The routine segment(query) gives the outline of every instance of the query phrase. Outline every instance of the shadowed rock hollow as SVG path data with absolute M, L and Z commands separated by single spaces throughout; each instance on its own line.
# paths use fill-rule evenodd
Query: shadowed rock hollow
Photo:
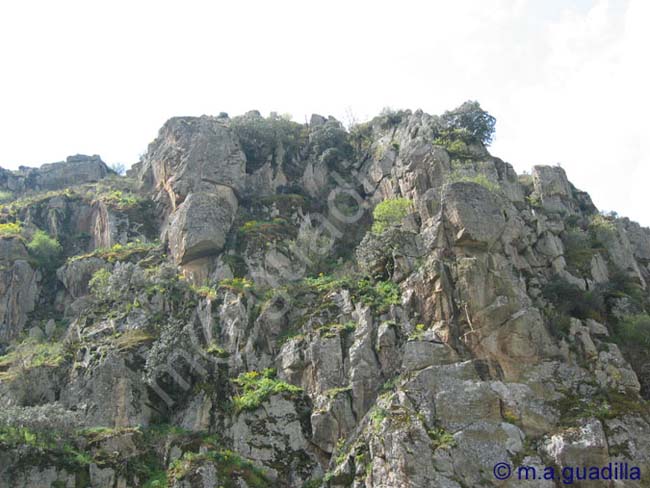
M 389 112 L 346 130 L 336 119 L 313 115 L 308 125 L 252 111 L 239 117 L 177 117 L 166 122 L 142 159 L 124 177 L 114 173 L 96 156 L 76 156 L 36 169 L 0 172 L 0 486 L 15 487 L 359 487 L 430 487 L 521 486 L 519 480 L 497 481 L 492 473 L 495 462 L 556 468 L 626 463 L 650 470 L 650 411 L 644 398 L 650 396 L 650 230 L 624 218 L 600 214 L 586 193 L 575 188 L 560 167 L 538 166 L 523 176 L 485 149 L 494 121 L 474 103 L 439 117 L 416 111 Z M 611 486 L 608 481 L 589 481 L 575 486 Z M 554 487 L 556 482 L 537 480 L 529 486 Z M 615 486 L 644 486 L 641 481 L 625 480 Z

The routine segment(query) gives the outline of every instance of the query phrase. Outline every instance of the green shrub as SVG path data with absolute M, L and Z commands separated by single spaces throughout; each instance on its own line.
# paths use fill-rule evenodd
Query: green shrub
M 453 110 L 445 112 L 440 119 L 444 128 L 448 131 L 460 131 L 464 132 L 475 141 L 488 145 L 492 142 L 495 129 L 496 119 L 480 107 L 480 104 L 476 101 L 466 101 L 460 106 Z
M 107 269 L 102 268 L 96 271 L 93 275 L 89 282 L 89 287 L 92 293 L 96 298 L 105 300 L 109 298 L 109 294 L 108 290 L 109 286 L 109 281 L 111 274 Z
M 143 201 L 142 197 L 118 190 L 113 190 L 99 195 L 98 199 L 110 206 L 120 210 L 124 210 L 135 207 Z
M 381 128 L 385 130 L 396 127 L 403 119 L 406 115 L 405 111 L 400 111 L 393 109 L 389 107 L 384 107 L 377 118 L 378 121 Z
M 479 174 L 474 176 L 464 175 L 455 172 L 450 174 L 449 181 L 451 183 L 462 182 L 466 182 L 478 184 L 482 186 L 490 191 L 495 193 L 500 190 L 500 186 L 497 184 L 491 181 L 483 174 Z
M 231 381 L 241 388 L 241 394 L 234 396 L 233 401 L 236 411 L 249 410 L 255 410 L 272 395 L 283 393 L 288 393 L 291 395 L 296 395 L 302 393 L 302 388 L 292 385 L 280 380 L 276 379 L 276 373 L 274 369 L 268 368 L 261 372 L 256 371 L 252 371 L 241 374 L 238 378 Z
M 208 286 L 201 286 L 191 285 L 190 287 L 192 291 L 201 297 L 206 298 L 212 300 L 216 299 L 217 295 L 217 291 L 215 288 Z
M 570 229 L 563 235 L 563 242 L 565 249 L 564 257 L 565 257 L 569 271 L 581 275 L 590 274 L 592 258 L 598 252 L 592 246 L 592 242 L 588 234 L 578 229 Z
M 372 423 L 375 432 L 379 432 L 382 422 L 390 415 L 386 409 L 380 407 L 376 407 L 369 413 L 369 418 Z
M 408 215 L 412 207 L 412 202 L 405 198 L 395 198 L 382 201 L 375 208 L 373 212 L 373 221 L 372 232 L 378 234 L 384 232 L 387 228 L 400 224 L 404 218 Z
M 278 166 L 291 161 L 299 154 L 300 148 L 307 142 L 307 134 L 305 126 L 290 120 L 290 116 L 282 116 L 272 115 L 267 118 L 262 117 L 258 112 L 251 112 L 231 119 L 231 126 L 238 138 L 247 161 L 246 171 L 250 173 L 260 168 L 270 159 Z
M 13 378 L 22 371 L 43 367 L 57 367 L 67 358 L 67 352 L 62 343 L 58 342 L 51 342 L 41 343 L 31 340 L 27 340 L 15 346 L 6 354 L 0 357 L 0 380 Z
M 0 191 L 0 204 L 2 203 L 6 203 L 14 199 L 14 195 L 12 192 L 8 191 Z
M 13 222 L 11 223 L 0 223 L 0 237 L 15 236 L 20 235 L 22 228 L 19 222 Z
M 171 464 L 167 473 L 168 479 L 175 480 L 181 480 L 194 469 L 202 464 L 207 462 L 216 464 L 218 472 L 223 483 L 224 488 L 229 487 L 242 486 L 238 479 L 244 480 L 244 485 L 253 488 L 260 488 L 272 485 L 264 472 L 249 461 L 243 458 L 236 453 L 226 449 L 217 451 L 213 450 L 198 453 L 192 452 L 185 452 L 182 457 Z
M 361 302 L 371 307 L 375 312 L 382 313 L 387 311 L 391 305 L 398 305 L 401 300 L 401 292 L 399 286 L 391 281 L 376 281 L 366 278 L 358 278 L 350 276 L 340 278 L 336 278 L 330 275 L 324 275 L 322 274 L 315 278 L 305 278 L 305 284 L 313 289 L 320 294 L 323 294 L 343 289 L 347 289 L 350 293 L 353 299 Z
M 455 446 L 455 440 L 454 435 L 442 428 L 435 428 L 426 431 L 433 444 L 434 450 L 440 448 L 444 449 L 449 448 Z
M 121 261 L 125 261 L 135 256 L 146 253 L 158 247 L 160 245 L 155 242 L 142 242 L 138 240 L 123 245 L 118 243 L 114 244 L 111 248 L 98 248 L 91 252 L 86 254 L 71 257 L 68 261 L 73 261 L 93 257 L 97 257 L 106 260 L 111 263 Z
M 585 291 L 559 277 L 553 279 L 543 287 L 542 293 L 545 298 L 555 305 L 557 312 L 581 319 L 585 319 L 589 318 L 600 321 L 603 321 L 606 315 L 606 310 L 604 298 L 602 290 L 598 289 Z
M 37 230 L 34 234 L 31 240 L 27 245 L 28 250 L 36 260 L 40 267 L 55 268 L 58 266 L 63 251 L 62 247 L 58 241 L 50 236 L 45 232 L 41 230 Z
M 320 327 L 317 330 L 322 337 L 329 338 L 336 337 L 337 334 L 341 334 L 354 331 L 357 325 L 356 322 L 350 321 L 342 324 L 338 323 L 327 324 Z
M 219 282 L 218 288 L 225 288 L 238 293 L 242 294 L 254 287 L 254 283 L 250 280 L 246 278 L 233 278 L 231 279 L 225 279 Z
M 284 219 L 280 218 L 275 218 L 270 221 L 263 221 L 253 220 L 245 222 L 239 229 L 239 234 L 243 241 L 259 247 L 264 245 L 269 242 L 295 237 L 297 233 L 296 229 L 292 226 Z
M 616 231 L 616 225 L 612 218 L 610 218 L 599 214 L 593 216 L 589 224 L 589 229 L 595 232 L 600 232 L 604 233 L 608 235 L 613 235 Z
M 635 345 L 646 347 L 650 347 L 650 315 L 644 313 L 625 317 L 616 327 L 615 337 L 618 341 L 626 344 Z

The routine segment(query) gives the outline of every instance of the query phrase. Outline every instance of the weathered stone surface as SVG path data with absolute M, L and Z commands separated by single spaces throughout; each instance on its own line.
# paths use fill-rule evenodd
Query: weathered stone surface
M 478 184 L 461 182 L 450 185 L 444 198 L 445 212 L 454 230 L 456 246 L 468 246 L 489 247 L 498 239 L 505 228 L 505 219 L 499 207 L 499 203 L 496 196 L 486 188 Z
M 0 175 L 0 187 L 4 186 L 12 192 L 17 193 L 51 190 L 56 190 L 80 184 L 98 181 L 108 176 L 110 170 L 98 155 L 89 156 L 83 155 L 70 156 L 63 162 L 44 164 L 38 168 L 21 167 L 18 171 L 10 172 L 3 170 L 4 174 Z
M 27 254 L 23 242 L 16 238 L 0 238 L 0 255 L 4 259 L 0 259 L 0 343 L 14 338 L 21 333 L 27 321 L 27 315 L 34 310 L 39 291 L 39 285 L 40 273 L 32 268 L 26 260 Z
M 252 412 L 243 412 L 236 416 L 233 422 L 232 429 L 233 447 L 244 456 L 264 466 L 272 478 L 276 479 L 278 483 L 288 486 L 301 486 L 311 475 L 312 470 L 317 469 L 317 463 L 315 457 L 311 454 L 307 437 L 308 433 L 304 431 L 301 413 L 293 402 L 280 396 L 274 396 L 262 407 Z
M 565 430 L 549 437 L 545 442 L 543 448 L 544 453 L 555 463 L 559 466 L 570 466 L 574 467 L 591 466 L 605 466 L 609 461 L 608 445 L 601 421 L 594 419 L 589 419 L 577 427 Z M 592 486 L 608 486 L 610 482 L 603 482 Z
M 133 172 L 146 199 L 122 207 L 132 197 L 112 192 L 95 196 L 61 191 L 1 207 L 0 223 L 21 222 L 20 237 L 1 237 L 0 243 L 0 400 L 0 486 L 91 485 L 98 488 L 145 486 L 143 464 L 170 470 L 169 486 L 188 488 L 233 485 L 311 486 L 321 477 L 329 488 L 520 486 L 515 479 L 499 483 L 491 473 L 496 462 L 539 466 L 601 466 L 618 460 L 650 469 L 648 407 L 639 398 L 648 394 L 647 351 L 620 331 L 624 324 L 642 338 L 644 317 L 650 303 L 650 231 L 624 219 L 598 215 L 588 196 L 571 185 L 560 167 L 536 167 L 532 176 L 518 177 L 510 165 L 490 155 L 479 142 L 445 141 L 441 119 L 416 111 L 387 112 L 347 133 L 335 119 L 316 116 L 305 126 L 252 112 L 244 130 L 226 116 L 170 119 Z M 45 167 L 49 180 L 37 183 L 36 170 L 0 171 L 0 187 L 17 195 L 49 185 L 65 184 L 67 171 L 83 162 L 71 160 L 68 167 Z M 410 198 L 413 210 L 400 226 L 372 235 L 370 211 L 383 199 Z M 80 467 L 43 444 L 37 462 L 28 457 L 33 431 L 64 433 L 84 457 Z M 25 245 L 39 228 L 63 244 L 62 266 L 55 275 Z M 334 185 L 357 195 L 362 205 L 357 219 L 337 219 L 330 196 Z M 159 237 L 164 244 L 142 254 L 122 247 L 71 260 L 94 249 Z M 101 267 L 110 270 L 96 293 L 88 294 L 89 278 Z M 95 188 L 124 191 L 135 183 L 112 177 Z M 30 430 L 16 441 L 5 434 L 7 425 Z M 280 381 L 303 388 L 301 395 L 280 392 Z M 257 408 L 234 411 L 243 395 Z M 572 247 L 572 233 L 585 237 L 585 249 Z M 562 279 L 571 297 L 553 296 Z M 537 479 L 526 484 L 543 488 L 556 485 Z M 233 231 L 251 221 L 255 232 Z M 5 466 L 18 466 L 10 481 Z
M 549 212 L 562 212 L 569 213 L 571 210 L 570 198 L 572 194 L 572 190 L 567 178 L 564 170 L 558 166 L 534 166 L 532 174 L 535 191 L 537 195 L 540 199 L 545 210 Z
M 69 262 L 57 270 L 57 278 L 61 281 L 72 298 L 76 299 L 88 294 L 89 290 L 88 284 L 95 272 L 101 269 L 110 269 L 111 266 L 102 259 L 94 257 L 87 257 L 89 258 L 80 259 Z
M 152 194 L 154 198 L 163 208 L 166 215 L 176 210 L 192 192 L 215 192 L 215 186 L 228 186 L 236 192 L 244 188 L 246 160 L 236 138 L 223 119 L 204 116 L 201 117 L 175 117 L 166 122 L 155 141 L 151 143 L 144 159 L 133 171 L 138 177 L 144 190 Z
M 226 236 L 232 224 L 238 206 L 236 197 L 230 188 L 223 186 L 217 186 L 214 193 L 202 192 L 190 194 L 173 215 L 169 227 L 169 244 L 172 255 L 177 263 L 183 264 L 195 259 L 218 253 L 223 247 Z

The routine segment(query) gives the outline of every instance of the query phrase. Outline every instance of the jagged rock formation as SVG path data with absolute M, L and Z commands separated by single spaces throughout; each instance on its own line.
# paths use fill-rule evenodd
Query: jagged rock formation
M 0 485 L 20 487 L 64 486 L 108 488 L 138 486 L 203 487 L 226 486 L 431 487 L 522 486 L 516 478 L 499 482 L 492 473 L 497 462 L 540 467 L 602 466 L 619 461 L 650 470 L 650 371 L 646 368 L 650 354 L 650 230 L 628 220 L 600 215 L 587 194 L 574 188 L 560 167 L 537 166 L 530 175 L 517 175 L 510 165 L 492 156 L 467 127 L 450 126 L 446 118 L 405 111 L 385 114 L 347 131 L 334 119 L 314 115 L 306 126 L 253 112 L 237 117 L 174 118 L 166 123 L 142 160 L 124 177 L 110 174 L 99 158 L 72 157 L 65 163 L 0 175 L 0 185 L 14 193 L 0 214 Z M 40 229 L 63 245 L 60 249 L 38 233 Z M 590 481 L 579 486 L 611 486 L 607 481 Z M 555 482 L 539 480 L 530 486 L 556 486 Z M 644 486 L 628 479 L 615 486 Z

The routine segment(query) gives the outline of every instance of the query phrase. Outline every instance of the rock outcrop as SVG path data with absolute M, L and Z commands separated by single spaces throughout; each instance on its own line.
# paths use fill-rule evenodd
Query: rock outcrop
M 267 118 L 254 111 L 239 117 L 182 117 L 169 120 L 127 177 L 110 176 L 99 158 L 73 157 L 64 163 L 0 174 L 0 186 L 15 194 L 0 210 L 0 486 L 184 487 L 417 487 L 522 486 L 519 479 L 499 480 L 492 473 L 497 462 L 543 470 L 626 463 L 650 471 L 650 375 L 648 371 L 650 332 L 650 230 L 624 218 L 599 213 L 586 193 L 575 188 L 559 166 L 536 166 L 530 175 L 517 175 L 511 165 L 492 156 L 470 129 L 419 111 L 387 112 L 348 131 L 335 119 L 315 115 L 304 126 L 274 114 Z M 616 486 L 644 486 L 642 480 L 617 480 Z M 556 486 L 558 479 L 530 481 L 531 486 Z M 614 486 L 594 481 L 581 486 Z
M 5 170 L 0 171 L 0 188 L 16 194 L 61 189 L 76 185 L 98 181 L 106 177 L 111 171 L 98 155 L 91 156 L 81 155 L 67 157 L 65 162 L 45 164 L 38 168 L 21 167 L 18 171 L 13 172 Z

